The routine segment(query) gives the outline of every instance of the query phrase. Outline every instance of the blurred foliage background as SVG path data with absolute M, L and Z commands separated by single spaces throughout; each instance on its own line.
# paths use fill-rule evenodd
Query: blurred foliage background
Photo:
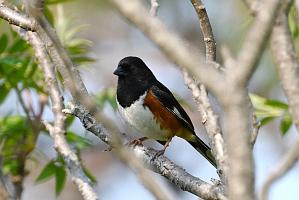
M 3 172 L 12 176 L 16 182 L 24 184 L 23 199 L 82 199 L 68 178 L 63 159 L 54 151 L 52 141 L 41 122 L 43 120 L 52 121 L 51 104 L 48 99 L 43 76 L 34 58 L 34 53 L 31 47 L 13 32 L 7 22 L 0 20 L 0 157 Z M 58 34 L 74 63 L 79 69 L 90 92 L 94 94 L 100 109 L 115 122 L 122 132 L 128 132 L 127 128 L 122 124 L 116 111 L 115 94 L 116 78 L 112 73 L 120 59 L 129 55 L 139 56 L 150 66 L 157 78 L 171 89 L 184 105 L 193 122 L 200 137 L 206 138 L 196 106 L 192 100 L 191 94 L 184 84 L 182 75 L 142 33 L 117 14 L 106 0 L 91 0 L 87 2 L 82 0 L 47 0 L 45 12 L 50 22 L 56 29 Z M 256 114 L 262 125 L 254 151 L 257 177 L 257 189 L 261 186 L 270 168 L 276 165 L 283 155 L 298 137 L 292 123 L 287 104 L 279 83 L 270 50 L 264 53 L 260 66 L 251 82 L 249 88 Z M 107 147 L 91 134 L 85 132 L 78 121 L 70 116 L 67 121 L 67 139 L 84 163 L 86 173 L 93 181 L 101 199 L 154 199 L 138 181 L 132 172 L 112 157 L 110 152 L 104 151 Z M 229 47 L 235 55 L 241 46 L 243 38 L 253 19 L 241 1 L 233 0 L 204 1 L 211 21 L 217 43 L 217 52 L 224 46 Z M 160 0 L 158 16 L 169 28 L 203 51 L 204 46 L 196 14 L 189 1 L 171 0 Z M 191 173 L 204 179 L 217 178 L 215 170 L 185 142 L 176 137 L 165 154 Z M 295 186 L 299 184 L 298 166 L 271 189 L 270 199 L 296 199 L 299 193 Z M 289 18 L 289 24 L 297 49 L 299 32 L 297 10 L 292 7 Z M 152 173 L 181 199 L 197 199 L 191 194 L 178 190 L 165 179 L 154 173 Z M 12 1 L 19 10 L 23 9 L 19 1 Z M 65 103 L 71 100 L 69 94 L 65 91 Z M 145 144 L 161 148 L 158 144 L 150 142 Z M 216 111 L 222 114 L 215 101 Z M 217 59 L 221 63 L 221 55 L 217 53 Z M 144 1 L 149 8 L 149 1 Z

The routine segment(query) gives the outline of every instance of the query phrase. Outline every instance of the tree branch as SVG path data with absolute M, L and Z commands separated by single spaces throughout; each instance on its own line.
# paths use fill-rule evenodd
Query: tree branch
M 299 159 L 299 139 L 295 144 L 287 153 L 283 159 L 284 160 L 277 162 L 279 163 L 278 166 L 276 166 L 272 172 L 268 177 L 263 186 L 260 199 L 263 200 L 267 200 L 268 198 L 268 194 L 269 190 L 273 183 L 286 174 L 295 164 Z
M 248 9 L 249 9 L 252 15 L 256 15 L 257 11 L 258 13 L 258 8 L 259 0 L 243 0 L 243 1 Z
M 258 122 L 256 115 L 253 114 L 252 117 L 253 118 L 252 121 L 253 123 L 252 124 L 251 139 L 251 143 L 252 149 L 257 139 L 259 130 L 261 126 L 261 124 L 259 120 Z
M 181 189 L 192 193 L 204 199 L 225 199 L 221 186 L 217 186 L 209 184 L 187 173 L 185 170 L 178 166 L 163 155 L 155 158 L 157 151 L 152 149 L 141 146 L 135 146 L 137 147 L 132 147 L 132 151 L 140 158 L 151 168 L 156 172 L 162 175 L 168 179 Z M 109 144 L 111 139 L 107 130 L 97 123 L 97 120 L 83 107 L 77 104 L 69 103 L 67 107 L 64 111 L 65 113 L 74 115 L 79 118 L 84 127 L 102 140 Z
M 196 77 L 200 82 L 206 86 L 208 90 L 214 93 L 219 94 L 223 92 L 224 88 L 223 84 L 219 85 L 218 83 L 225 79 L 216 68 L 214 63 L 205 63 L 204 57 L 186 41 L 182 40 L 179 36 L 167 30 L 163 23 L 157 18 L 152 18 L 148 13 L 143 5 L 137 0 L 121 1 L 123 0 L 110 0 L 120 13 L 141 30 L 160 48 L 167 57 L 179 66 L 187 70 L 190 75 Z
M 198 106 L 200 112 L 203 119 L 203 123 L 209 137 L 213 153 L 217 163 L 218 171 L 223 183 L 227 182 L 226 181 L 226 171 L 227 171 L 225 163 L 225 154 L 224 143 L 220 126 L 218 120 L 218 116 L 214 112 L 204 85 L 200 85 L 195 82 L 188 74 L 184 69 L 183 72 L 185 83 L 192 92 L 192 95 L 196 102 Z M 206 52 L 205 57 L 207 62 L 212 62 L 216 61 L 216 43 L 213 34 L 211 25 L 209 21 L 208 15 L 203 4 L 201 0 L 190 0 L 198 16 L 202 33 L 203 33 Z
M 191 0 L 191 2 L 194 8 L 195 9 L 199 19 L 201 29 L 203 34 L 206 52 L 206 60 L 209 61 L 216 61 L 216 42 L 214 38 L 212 29 L 206 10 L 204 5 L 201 0 Z
M 278 10 L 281 2 L 281 0 L 269 0 L 264 2 L 263 2 L 260 8 L 263 12 L 258 12 L 254 23 L 248 32 L 245 38 L 244 43 L 240 52 L 236 60 L 236 65 L 228 71 L 227 75 L 229 79 L 233 79 L 239 84 L 245 86 L 248 82 L 254 72 L 259 60 L 266 45 L 269 37 L 272 31 L 272 28 L 277 15 Z
M 296 126 L 298 133 L 299 131 L 299 78 L 298 80 L 299 74 L 299 66 L 293 41 L 289 30 L 288 23 L 287 11 L 280 12 L 280 14 L 272 33 L 271 42 L 271 48 L 274 56 L 273 56 L 276 62 L 280 80 L 285 94 L 289 103 L 289 109 L 292 116 L 293 121 Z
M 218 171 L 223 183 L 225 183 L 226 177 L 226 170 L 227 172 L 226 165 L 226 157 L 223 138 L 222 133 L 218 119 L 218 116 L 214 112 L 206 91 L 203 85 L 198 86 L 193 79 L 189 77 L 185 71 L 183 72 L 185 83 L 192 92 L 192 95 L 197 104 L 203 120 L 202 122 L 206 130 L 208 135 L 211 142 L 211 146 L 216 160 Z
M 37 23 L 36 25 L 35 21 L 29 18 L 25 15 L 18 12 L 8 7 L 2 2 L 0 0 L 0 17 L 5 20 L 9 22 L 9 23 L 31 31 L 35 31 L 36 27 Z
M 18 197 L 17 190 L 14 185 L 11 181 L 8 175 L 3 174 L 2 167 L 2 159 L 0 156 L 0 199 L 5 200 L 18 200 Z
M 85 200 L 94 200 L 98 199 L 98 198 L 88 178 L 85 174 L 75 153 L 71 149 L 68 145 L 64 137 L 65 131 L 65 117 L 62 111 L 63 107 L 62 96 L 60 92 L 57 80 L 55 76 L 54 67 L 51 62 L 49 58 L 46 50 L 44 47 L 43 41 L 38 37 L 36 33 L 26 32 L 23 36 L 33 47 L 35 51 L 36 57 L 38 61 L 44 72 L 49 93 L 52 103 L 52 109 L 55 117 L 54 126 L 52 126 L 49 124 L 45 124 L 51 135 L 54 141 L 55 148 L 63 157 L 69 170 L 72 180 L 78 188 L 79 191 Z
M 71 92 L 71 93 L 76 100 L 82 102 L 82 104 L 92 112 L 96 112 L 97 119 L 99 119 L 109 125 L 109 121 L 99 114 L 96 110 L 96 105 L 93 100 L 89 97 L 85 86 L 81 78 L 73 66 L 70 59 L 67 55 L 55 33 L 52 28 L 43 16 L 39 16 L 39 23 L 37 27 L 37 32 L 46 45 L 49 54 L 52 58 L 52 61 L 56 60 L 55 63 L 58 64 L 60 72 L 64 80 L 68 80 L 66 86 Z M 158 199 L 162 200 L 166 199 L 170 199 L 169 194 L 161 187 L 159 185 L 148 173 L 143 167 L 141 163 L 136 159 L 129 154 L 129 152 L 122 148 L 121 140 L 118 135 L 115 127 L 110 126 L 110 133 L 112 136 L 111 140 L 111 144 L 116 146 L 116 154 L 120 159 L 135 171 L 144 184 Z M 56 130 L 50 127 L 48 124 L 48 128 L 51 130 Z M 26 34 L 26 31 L 24 30 L 23 34 Z

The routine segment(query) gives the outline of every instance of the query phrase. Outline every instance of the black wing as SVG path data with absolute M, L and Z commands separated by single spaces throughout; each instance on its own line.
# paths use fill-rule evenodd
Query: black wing
M 178 117 L 184 126 L 184 127 L 188 129 L 193 133 L 194 133 L 194 127 L 189 117 L 185 111 L 178 102 L 173 95 L 170 90 L 161 83 L 158 81 L 155 83 L 154 83 L 151 89 L 156 98 L 170 111 L 176 116 Z

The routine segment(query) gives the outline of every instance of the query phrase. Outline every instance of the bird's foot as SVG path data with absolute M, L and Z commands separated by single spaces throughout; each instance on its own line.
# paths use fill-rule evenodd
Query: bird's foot
M 150 160 L 152 161 L 156 159 L 156 158 L 164 154 L 166 149 L 169 145 L 171 141 L 172 138 L 171 138 L 167 140 L 163 147 L 164 148 L 156 152 L 155 156 Z
M 157 158 L 165 153 L 165 149 L 164 148 L 161 150 L 157 151 L 153 157 L 152 157 L 151 161 L 153 161 Z
M 130 145 L 135 146 L 133 147 L 138 146 L 142 146 L 143 145 L 143 141 L 144 141 L 149 138 L 145 137 L 142 137 L 142 138 L 132 140 L 129 144 Z

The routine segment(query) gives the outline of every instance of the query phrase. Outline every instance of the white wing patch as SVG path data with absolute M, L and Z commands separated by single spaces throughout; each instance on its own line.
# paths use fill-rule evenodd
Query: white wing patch
M 182 116 L 179 111 L 178 111 L 176 107 L 175 106 L 173 110 L 172 110 L 168 108 L 167 109 L 178 117 L 191 127 L 192 127 L 188 121 L 184 118 Z

